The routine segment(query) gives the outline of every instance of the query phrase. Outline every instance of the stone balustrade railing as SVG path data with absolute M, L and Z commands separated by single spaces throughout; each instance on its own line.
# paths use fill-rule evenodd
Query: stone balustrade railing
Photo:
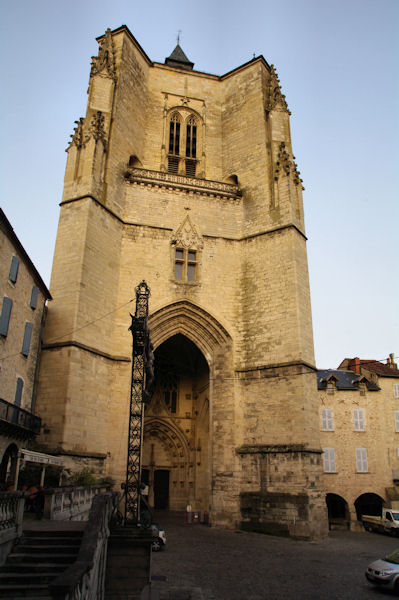
M 96 495 L 105 493 L 110 487 L 102 484 L 95 486 L 64 487 L 49 489 L 44 491 L 44 518 L 55 520 L 65 520 L 82 521 L 87 520 L 93 499 Z
M 114 508 L 119 500 L 119 494 L 114 492 L 108 492 L 94 497 L 90 511 L 87 525 L 85 529 L 77 560 L 53 582 L 48 586 L 53 600 L 100 600 L 104 598 L 106 564 L 107 552 L 107 543 L 109 535 L 109 524 Z
M 0 492 L 0 566 L 4 562 L 16 538 L 21 536 L 22 532 L 22 526 L 25 498 L 25 494 L 22 492 Z

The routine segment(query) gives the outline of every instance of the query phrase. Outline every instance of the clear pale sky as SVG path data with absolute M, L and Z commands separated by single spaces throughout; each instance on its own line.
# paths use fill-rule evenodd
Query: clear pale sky
M 399 46 L 399 0 L 222 0 L 182 1 L 86 0 L 2 0 L 0 11 L 1 126 L 0 203 L 15 231 L 48 286 L 50 277 L 68 143 L 75 121 L 85 114 L 91 57 L 97 53 L 96 37 L 125 23 L 151 59 L 162 63 L 175 47 L 178 29 L 182 48 L 197 70 L 221 75 L 260 54 L 276 67 L 292 115 L 291 124 L 294 154 L 305 185 L 304 199 L 316 358 L 318 368 L 336 368 L 344 357 L 385 359 L 389 353 L 399 354 L 399 234 L 399 121 Z

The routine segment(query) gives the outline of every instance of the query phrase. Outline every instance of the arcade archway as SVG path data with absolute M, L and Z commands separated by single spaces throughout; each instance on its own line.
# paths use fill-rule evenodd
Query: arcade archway
M 381 516 L 383 506 L 384 502 L 384 499 L 378 495 L 374 493 L 364 493 L 358 497 L 354 503 L 356 511 L 357 519 L 361 521 L 362 515 L 366 515 Z
M 326 496 L 326 501 L 328 512 L 329 529 L 341 528 L 345 528 L 349 529 L 350 523 L 350 514 L 348 505 L 344 498 L 336 494 L 332 493 L 328 493 Z

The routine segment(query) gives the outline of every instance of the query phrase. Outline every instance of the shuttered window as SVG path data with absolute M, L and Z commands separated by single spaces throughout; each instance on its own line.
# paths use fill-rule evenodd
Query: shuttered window
M 368 472 L 367 448 L 356 448 L 356 468 L 357 472 Z
M 1 316 L 0 319 L 0 335 L 6 337 L 8 332 L 9 324 L 13 301 L 9 298 L 5 296 L 3 299 Z
M 324 468 L 324 472 L 336 472 L 335 451 L 335 449 L 330 447 L 326 447 L 328 448 L 323 448 Z
M 393 385 L 393 389 L 394 395 L 395 398 L 399 398 L 399 383 L 397 383 Z
M 37 308 L 38 296 L 38 292 L 39 290 L 37 286 L 33 286 L 32 288 L 31 295 L 30 306 L 32 309 L 36 309 Z
M 395 431 L 398 432 L 399 432 L 399 412 L 397 409 L 395 412 L 394 410 L 395 422 Z
M 33 324 L 29 322 L 26 322 L 24 335 L 21 353 L 25 356 L 27 357 L 29 354 L 31 339 L 33 328 Z
M 365 430 L 364 421 L 364 413 L 362 409 L 354 409 L 353 412 L 354 430 L 357 431 L 363 431 Z
M 19 261 L 18 257 L 14 255 L 12 258 L 11 263 L 9 275 L 9 278 L 11 282 L 15 283 L 17 279 L 19 266 Z
M 15 396 L 14 400 L 14 404 L 19 407 L 21 406 L 23 388 L 24 386 L 24 382 L 22 378 L 18 376 L 17 380 Z
M 332 409 L 324 408 L 323 408 L 321 412 L 322 424 L 322 430 L 326 431 L 330 431 L 334 430 L 333 423 L 333 414 Z

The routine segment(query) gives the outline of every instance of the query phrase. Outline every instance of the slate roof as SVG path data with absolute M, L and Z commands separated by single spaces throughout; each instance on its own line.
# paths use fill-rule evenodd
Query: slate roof
M 170 56 L 165 59 L 165 64 L 188 70 L 193 70 L 194 63 L 189 60 L 182 49 L 178 43 Z
M 326 370 L 317 370 L 317 385 L 320 390 L 326 389 L 328 380 L 332 377 L 335 382 L 337 390 L 359 390 L 359 382 L 365 382 L 368 390 L 371 391 L 379 391 L 380 387 L 363 376 L 348 370 L 334 370 L 328 369 Z

